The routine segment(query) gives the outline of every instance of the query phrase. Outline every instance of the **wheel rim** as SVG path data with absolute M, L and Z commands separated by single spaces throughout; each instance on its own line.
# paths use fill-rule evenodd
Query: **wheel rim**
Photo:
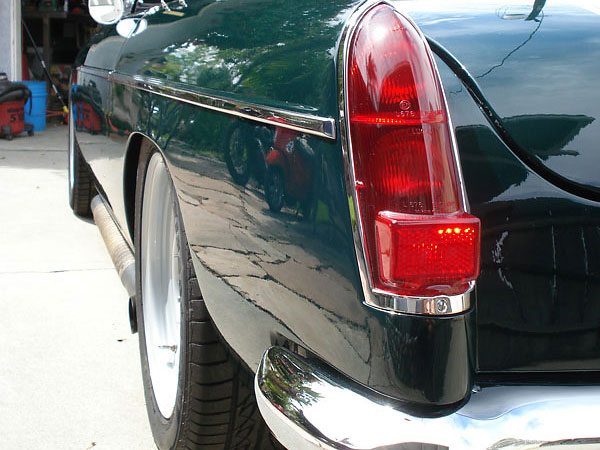
M 68 172 L 69 190 L 69 194 L 72 195 L 72 191 L 74 186 L 74 181 L 75 177 L 74 173 L 75 157 L 75 146 L 74 125 L 73 120 L 72 107 L 69 112 L 68 137 Z
M 141 250 L 141 271 L 142 305 L 148 367 L 155 399 L 161 414 L 168 419 L 172 415 L 176 400 L 179 375 L 181 334 L 181 300 L 179 230 L 176 222 L 175 193 L 163 159 L 159 153 L 155 153 L 149 162 L 145 182 L 142 209 Z

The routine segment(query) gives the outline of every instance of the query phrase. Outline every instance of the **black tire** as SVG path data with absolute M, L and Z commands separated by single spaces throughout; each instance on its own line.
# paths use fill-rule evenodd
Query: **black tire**
M 82 155 L 76 140 L 72 124 L 69 125 L 68 161 L 68 181 L 69 205 L 76 215 L 83 217 L 92 217 L 90 205 L 92 199 L 96 192 L 92 174 L 90 169 Z
M 250 174 L 250 150 L 249 146 L 251 144 L 244 130 L 244 125 L 237 125 L 232 127 L 226 135 L 225 150 L 224 158 L 230 174 L 235 182 L 240 185 L 245 186 L 249 180 Z
M 149 367 L 144 318 L 144 296 L 141 271 L 143 262 L 142 231 L 143 204 L 144 189 L 149 161 L 158 150 L 149 142 L 145 142 L 141 149 L 136 182 L 135 221 L 134 239 L 136 262 L 136 305 L 143 380 L 148 416 L 155 443 L 159 449 L 209 449 L 213 450 L 244 449 L 268 449 L 281 448 L 272 438 L 258 410 L 253 389 L 253 376 L 228 349 L 222 342 L 212 322 L 203 300 L 196 277 L 178 205 L 174 205 L 176 228 L 178 232 L 180 265 L 180 351 L 178 381 L 174 410 L 168 419 L 163 416 L 156 400 Z
M 273 136 L 268 127 L 263 126 L 263 127 L 254 128 L 252 141 L 254 146 L 254 151 L 253 155 L 250 159 L 250 170 L 251 174 L 257 181 L 260 185 L 264 185 L 264 182 L 267 168 L 266 157 L 268 149 L 272 147 L 273 141 Z
M 282 171 L 277 167 L 269 167 L 267 170 L 265 180 L 265 197 L 271 211 L 275 212 L 279 212 L 283 206 L 285 201 L 285 190 L 284 177 Z

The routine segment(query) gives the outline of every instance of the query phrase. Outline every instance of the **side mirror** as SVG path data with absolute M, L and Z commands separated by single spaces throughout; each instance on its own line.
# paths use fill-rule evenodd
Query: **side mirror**
M 102 25 L 111 25 L 116 23 L 120 20 L 124 13 L 125 7 L 124 0 L 89 0 L 88 6 L 89 13 L 93 20 Z
M 121 20 L 120 20 L 116 27 L 116 30 L 119 35 L 125 38 L 129 38 L 142 33 L 147 29 L 147 20 L 143 18 L 126 18 Z

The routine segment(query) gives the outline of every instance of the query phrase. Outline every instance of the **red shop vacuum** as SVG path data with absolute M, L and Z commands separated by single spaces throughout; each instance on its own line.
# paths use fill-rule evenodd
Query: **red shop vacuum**
M 20 83 L 9 82 L 6 73 L 0 73 L 0 136 L 10 140 L 15 136 L 26 130 L 29 136 L 34 135 L 33 125 L 24 122 L 24 106 L 26 101 L 31 97 L 31 93 L 28 87 Z

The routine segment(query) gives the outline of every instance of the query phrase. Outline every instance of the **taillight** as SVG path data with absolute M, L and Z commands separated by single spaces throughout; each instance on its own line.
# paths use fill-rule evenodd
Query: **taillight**
M 479 274 L 480 220 L 466 213 L 444 96 L 431 53 L 424 39 L 412 23 L 387 5 L 381 4 L 371 9 L 363 16 L 349 42 L 347 74 L 347 109 L 354 180 L 366 261 L 372 286 L 376 293 L 406 296 L 423 296 L 456 295 L 466 292 Z

